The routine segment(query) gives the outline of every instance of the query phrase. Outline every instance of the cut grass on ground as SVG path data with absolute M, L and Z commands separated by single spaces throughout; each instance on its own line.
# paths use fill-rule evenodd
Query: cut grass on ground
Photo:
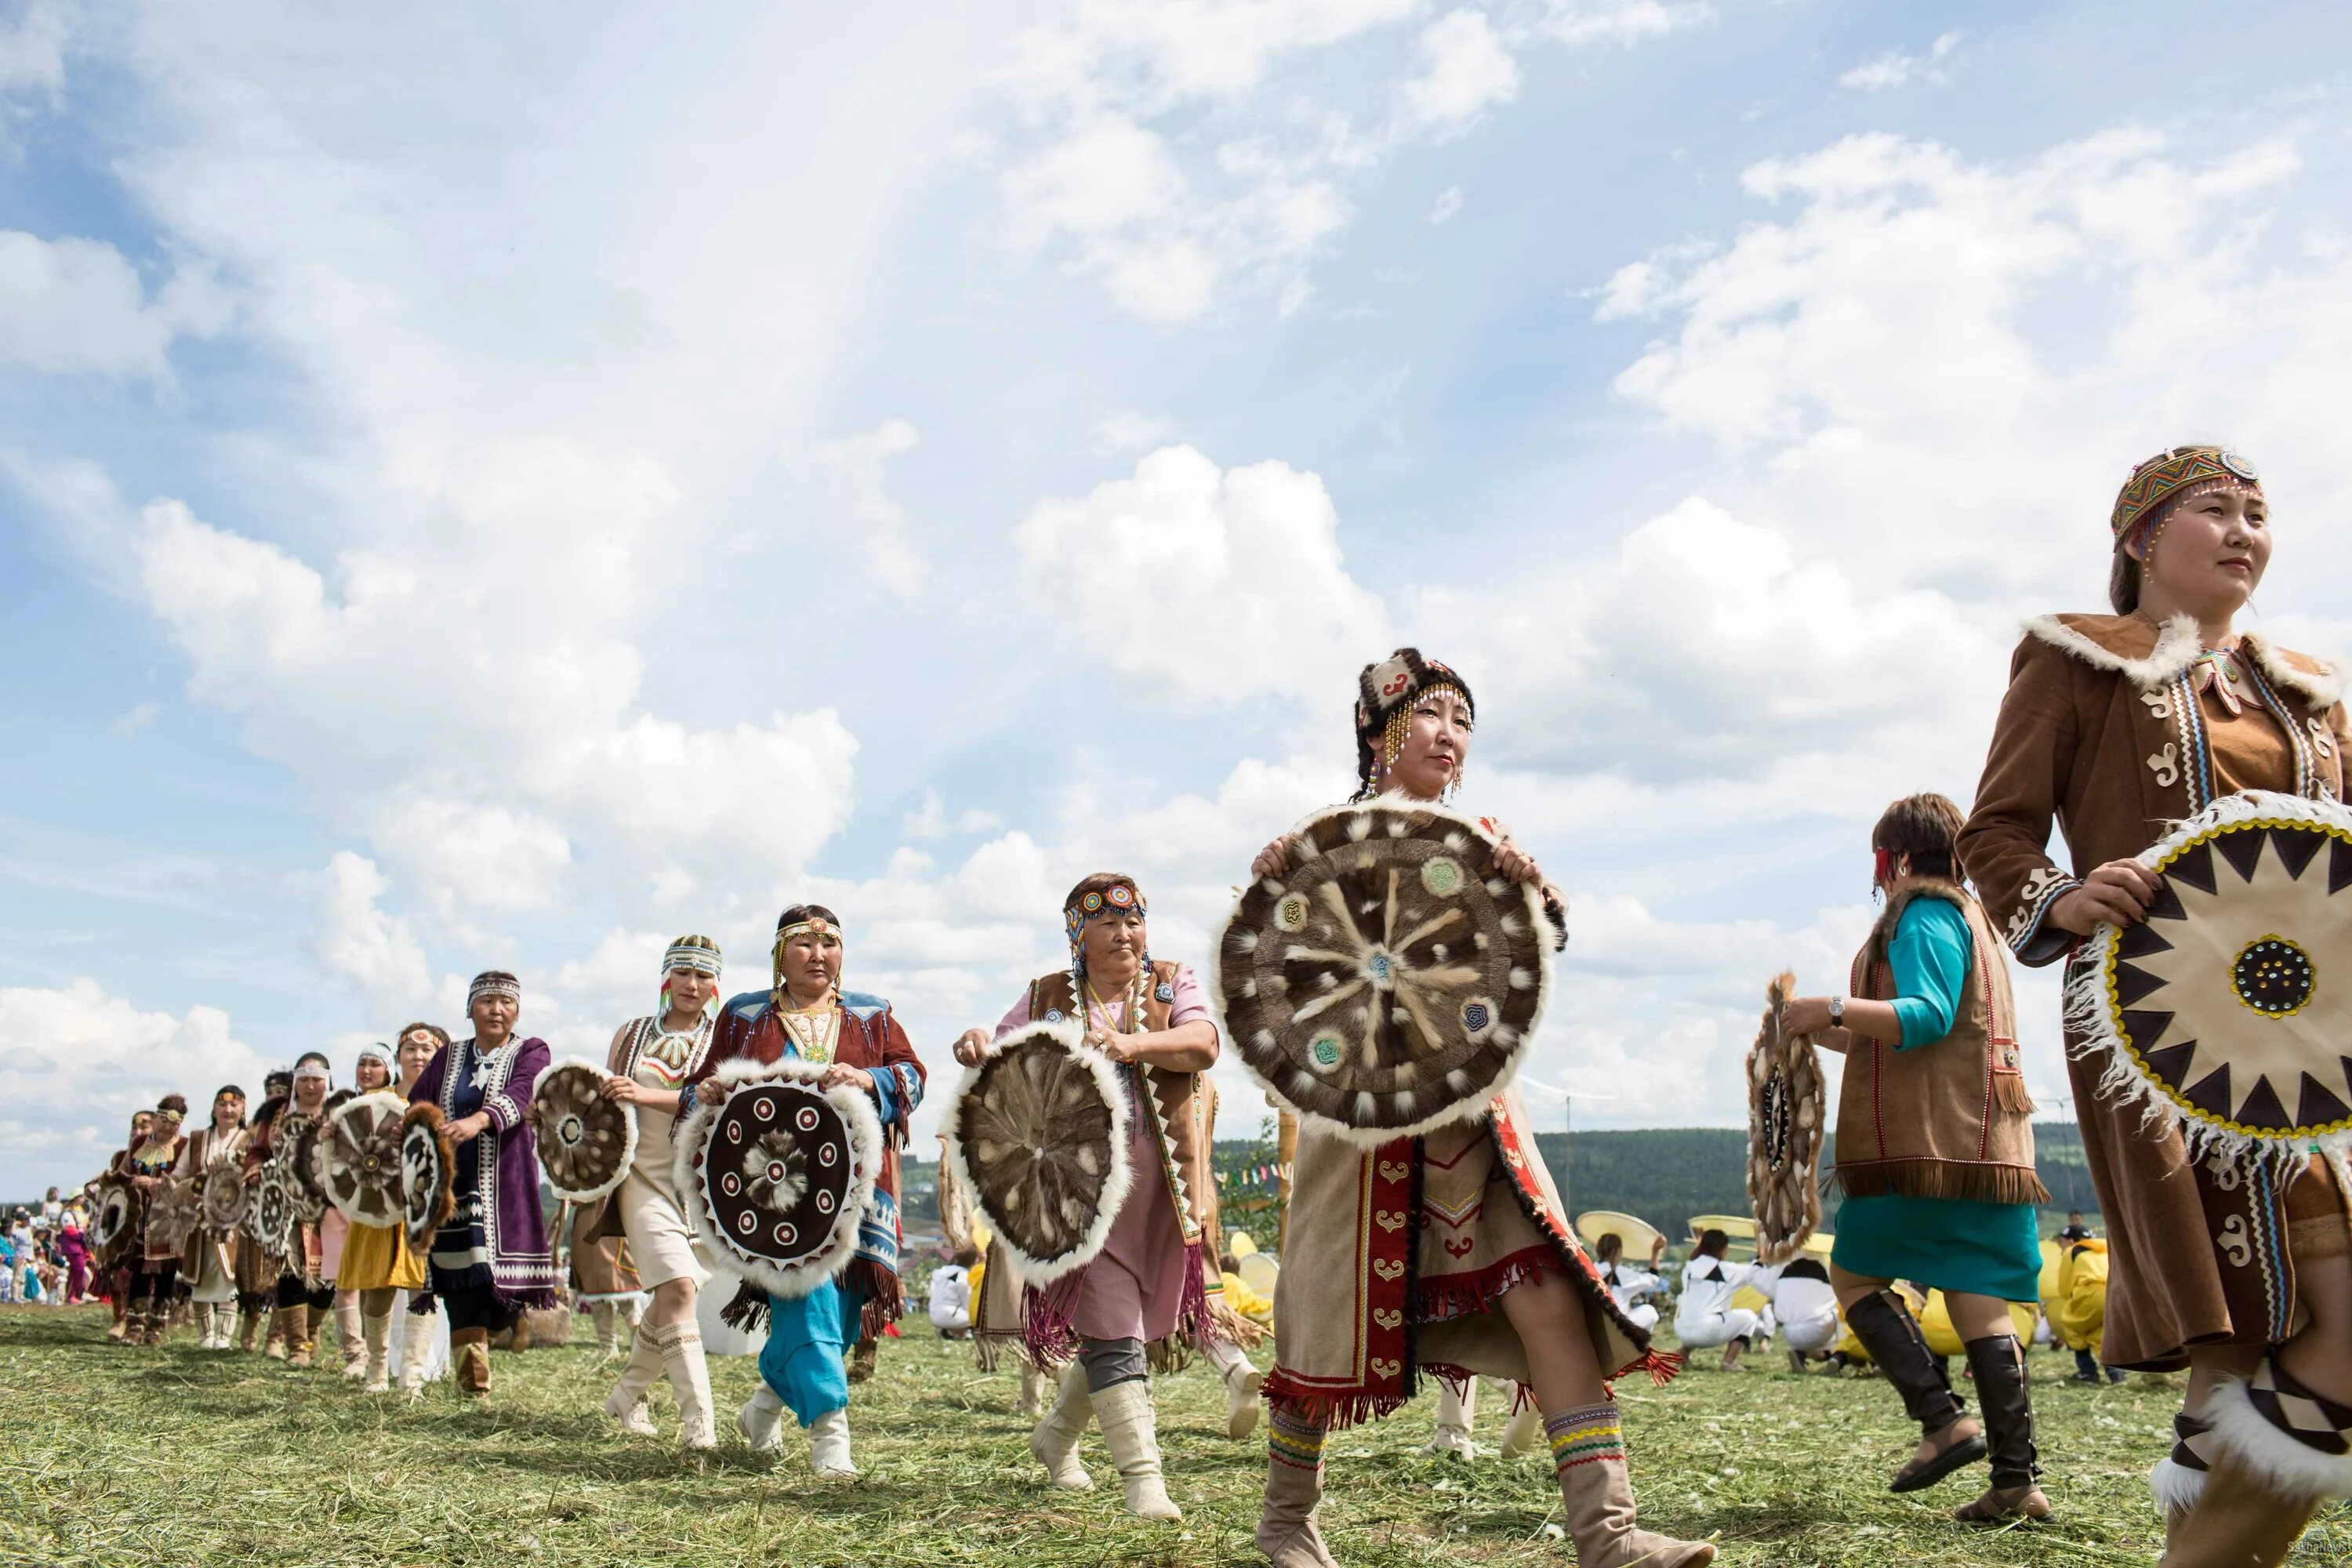
M 299 1373 L 255 1355 L 199 1352 L 184 1328 L 159 1352 L 106 1342 L 102 1310 L 0 1309 L 1 1467 L 0 1563 L 55 1564 L 396 1565 L 832 1564 L 1248 1564 L 1265 1467 L 1263 1442 L 1223 1437 L 1222 1388 L 1199 1365 L 1160 1382 L 1161 1437 L 1183 1523 L 1152 1526 L 1127 1518 L 1097 1436 L 1081 1450 L 1099 1486 L 1089 1495 L 1052 1492 L 1026 1449 L 1013 1373 L 976 1373 L 968 1345 L 941 1342 L 919 1324 L 884 1346 L 877 1378 L 853 1392 L 858 1482 L 824 1486 L 812 1479 L 802 1436 L 773 1462 L 751 1457 L 730 1426 L 756 1375 L 747 1360 L 713 1364 L 725 1443 L 715 1459 L 686 1463 L 666 1443 L 620 1438 L 599 1407 L 618 1366 L 600 1363 L 592 1344 L 494 1356 L 495 1393 L 477 1405 L 441 1386 L 416 1405 L 363 1394 L 327 1366 Z M 1893 1392 L 1879 1379 L 1791 1376 L 1776 1358 L 1734 1374 L 1694 1370 L 1663 1391 L 1629 1384 L 1622 1391 L 1645 1521 L 1677 1533 L 1715 1537 L 1738 1568 L 1881 1568 L 1885 1565 L 2149 1563 L 2160 1545 L 2143 1477 L 2164 1447 L 2179 1388 L 2157 1379 L 2092 1388 L 2064 1380 L 2072 1363 L 2044 1351 L 2032 1358 L 2052 1521 L 2039 1527 L 1982 1531 L 1945 1517 L 1981 1484 L 1981 1468 L 1912 1498 L 1884 1490 L 1909 1443 Z M 1490 1456 L 1474 1464 L 1418 1455 L 1433 1424 L 1433 1396 L 1383 1423 L 1334 1436 L 1323 1524 L 1346 1568 L 1567 1563 L 1558 1497 L 1545 1459 L 1492 1458 L 1505 1413 L 1490 1395 L 1479 1423 Z M 2352 1514 L 2332 1509 L 2305 1539 L 2296 1564 L 2352 1563 Z M 656 1413 L 668 1433 L 675 1418 L 663 1389 Z

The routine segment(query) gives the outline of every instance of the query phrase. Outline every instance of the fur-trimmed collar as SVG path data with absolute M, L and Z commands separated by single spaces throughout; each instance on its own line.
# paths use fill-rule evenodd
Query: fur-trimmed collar
M 2023 624 L 2025 632 L 2096 668 L 2121 674 L 2140 690 L 2156 690 L 2184 672 L 2202 651 L 2200 630 L 2191 616 L 2178 615 L 2158 626 L 2143 616 L 2063 614 L 2032 617 Z M 2342 696 L 2347 679 L 2338 665 L 2278 647 L 2261 634 L 2249 632 L 2240 639 L 2246 652 L 2273 684 L 2297 695 L 2318 710 L 2330 709 Z
M 1887 903 L 1874 925 L 1869 940 L 1874 959 L 1885 958 L 1904 913 L 1912 900 L 1923 897 L 1946 900 L 1965 911 L 1975 900 L 1961 884 L 1947 879 L 1917 876 L 1905 888 L 1888 899 Z

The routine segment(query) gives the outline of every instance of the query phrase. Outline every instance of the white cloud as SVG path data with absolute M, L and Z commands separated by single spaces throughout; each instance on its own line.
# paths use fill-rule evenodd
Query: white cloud
M 1404 135 L 1426 133 L 1443 138 L 1459 135 L 1475 126 L 1489 110 L 1516 100 L 1521 79 L 1517 64 L 1483 11 L 1465 9 L 1448 13 L 1424 30 L 1419 41 L 1420 71 L 1399 88 L 1398 132 Z
M 227 1015 L 211 1006 L 193 1006 L 182 1015 L 143 1011 L 85 976 L 60 988 L 0 987 L 0 1187 L 20 1194 L 92 1179 L 126 1135 L 131 1113 L 175 1090 L 189 1098 L 192 1117 L 202 1117 L 214 1089 L 234 1080 L 257 1096 L 264 1064 L 252 1049 L 233 1037 Z
M 1190 706 L 1234 701 L 1264 692 L 1318 700 L 1347 688 L 1368 647 L 1387 645 L 1381 605 L 1347 574 L 1338 541 L 1336 510 L 1319 478 L 1273 460 L 1225 470 L 1191 447 L 1173 447 L 1145 457 L 1131 479 L 1100 484 L 1083 500 L 1048 502 L 1030 514 L 1016 536 L 1024 559 L 1056 583 L 1070 584 L 1090 615 L 1061 623 L 1066 634 L 1099 647 L 1136 690 Z
M 322 879 L 320 927 L 314 948 L 326 969 L 352 982 L 384 1013 L 415 1013 L 427 1001 L 431 984 L 425 958 L 406 921 L 385 914 L 376 904 L 389 885 L 372 860 L 346 849 L 331 858 Z
M 54 374 L 81 374 L 166 384 L 172 379 L 167 352 L 180 335 L 209 336 L 225 325 L 230 312 L 226 298 L 203 268 L 184 266 L 152 296 L 132 265 L 110 244 L 72 237 L 48 241 L 19 230 L 0 230 L 0 363 Z
M 1627 45 L 1712 23 L 1717 18 L 1713 5 L 1703 3 L 1680 3 L 1676 0 L 1549 0 L 1541 29 L 1560 41 L 1573 45 L 1600 44 Z
M 921 585 L 924 562 L 907 537 L 908 520 L 902 508 L 887 493 L 887 481 L 891 464 L 919 445 L 918 432 L 906 420 L 892 418 L 868 432 L 831 441 L 818 450 L 818 460 L 828 469 L 864 536 L 877 579 L 893 591 L 905 595 Z
M 1903 87 L 1916 79 L 1934 85 L 1946 85 L 1953 73 L 1943 64 L 1960 43 L 1961 34 L 1954 30 L 1937 37 L 1926 57 L 1912 56 L 1895 49 L 1840 75 L 1839 85 L 1862 91 L 1883 91 Z
M 59 0 L 31 0 L 13 24 L 0 23 L 0 96 L 24 95 L 42 97 L 53 105 L 62 100 L 66 81 L 65 57 L 77 10 Z
M 152 701 L 139 703 L 117 718 L 110 728 L 118 737 L 127 739 L 133 737 L 151 725 L 159 714 L 159 706 Z
M 1463 189 L 1459 184 L 1450 186 L 1439 195 L 1425 219 L 1433 226 L 1444 225 L 1452 221 L 1462 210 L 1465 199 Z
M 927 789 L 921 808 L 904 816 L 900 831 L 908 837 L 921 840 L 937 840 L 956 833 L 968 834 L 1000 830 L 1004 823 L 996 814 L 971 807 L 950 818 L 939 790 Z

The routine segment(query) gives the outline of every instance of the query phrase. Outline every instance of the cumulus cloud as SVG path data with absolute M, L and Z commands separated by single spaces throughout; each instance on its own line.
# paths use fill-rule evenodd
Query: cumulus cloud
M 1078 602 L 1117 617 L 1118 636 L 1097 638 L 1103 628 L 1081 621 L 1066 629 L 1105 648 L 1112 666 L 1141 692 L 1156 690 L 1186 706 L 1234 700 L 1263 693 L 1314 698 L 1346 689 L 1368 647 L 1386 646 L 1381 606 L 1345 571 L 1332 500 L 1319 478 L 1273 460 L 1225 470 L 1192 447 L 1164 447 L 1141 460 L 1132 478 L 1101 484 L 1083 499 L 1043 504 L 1022 524 L 1016 539 L 1024 560 L 1076 588 Z
M 129 260 L 110 244 L 74 237 L 48 241 L 19 230 L 0 230 L 0 363 L 47 374 L 79 374 L 163 384 L 170 381 L 169 348 L 181 335 L 211 336 L 226 323 L 230 313 L 226 297 L 202 266 L 184 266 L 152 292 Z M 6 52 L 0 49 L 0 77 L 5 77 Z
M 1951 71 L 1944 65 L 1961 41 L 1961 34 L 1954 31 L 1938 35 L 1925 56 L 1914 56 L 1894 49 L 1840 75 L 1839 85 L 1862 91 L 1886 91 L 1919 80 L 1940 86 L 1951 80 Z
M 1441 137 L 1458 136 L 1478 122 L 1489 110 L 1515 100 L 1521 81 L 1518 65 L 1484 12 L 1465 9 L 1449 13 L 1424 30 L 1419 43 L 1420 70 L 1399 89 L 1398 130 L 1400 134 L 1429 133 Z
M 62 99 L 66 82 L 66 53 L 78 12 L 62 0 L 30 0 L 13 23 L 0 23 L 0 97 L 39 98 L 53 105 Z
M 889 589 L 904 595 L 921 585 L 924 561 L 908 536 L 908 517 L 887 492 L 887 483 L 891 464 L 919 445 L 918 432 L 906 420 L 892 418 L 867 432 L 830 441 L 818 449 L 818 459 L 834 479 L 842 504 L 850 511 L 866 543 L 877 578 Z
M 406 921 L 385 913 L 376 902 L 390 886 L 372 860 L 348 850 L 339 851 L 327 865 L 322 881 L 320 930 L 314 942 L 318 955 L 326 969 L 352 982 L 386 1013 L 413 1012 L 425 1001 L 431 984 L 425 956 Z
M 1549 0 L 1541 30 L 1569 44 L 1629 44 L 1709 24 L 1717 18 L 1714 6 L 1700 0 L 1684 4 L 1677 0 Z

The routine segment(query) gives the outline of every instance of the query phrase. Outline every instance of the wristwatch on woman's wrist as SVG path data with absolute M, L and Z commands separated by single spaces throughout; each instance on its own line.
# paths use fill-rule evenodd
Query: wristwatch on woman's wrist
M 1829 1016 L 1832 1026 L 1842 1027 L 1845 1009 L 1846 998 L 1841 995 L 1831 998 L 1829 1005 Z

